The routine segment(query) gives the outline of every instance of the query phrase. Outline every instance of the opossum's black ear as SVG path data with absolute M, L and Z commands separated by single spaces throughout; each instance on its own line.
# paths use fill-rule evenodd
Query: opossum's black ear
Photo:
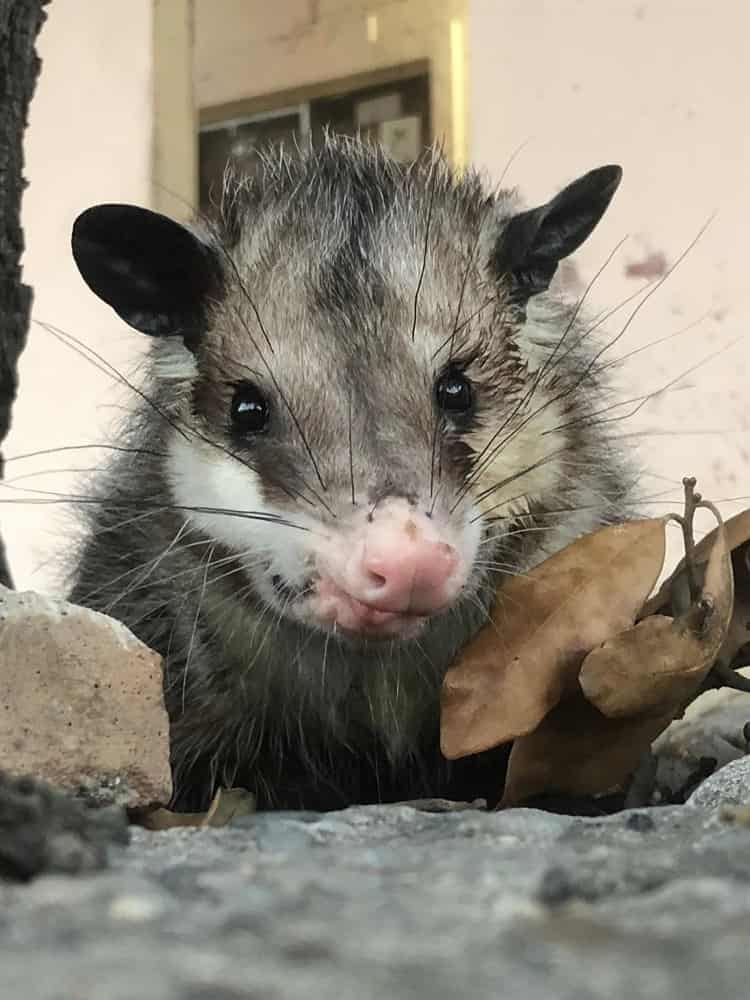
M 575 251 L 589 236 L 603 215 L 620 183 L 622 172 L 620 166 L 604 166 L 591 171 L 570 184 L 545 205 L 513 216 L 505 225 L 495 245 L 490 264 L 499 278 L 509 279 L 511 299 L 522 304 L 532 296 L 547 289 L 560 261 Z
M 220 282 L 220 270 L 215 253 L 183 226 L 160 214 L 133 205 L 105 204 L 86 209 L 75 221 L 72 233 L 72 252 L 82 277 L 95 294 L 112 307 L 125 322 L 142 332 L 154 336 L 182 336 L 188 344 L 196 340 L 204 326 L 207 301 Z

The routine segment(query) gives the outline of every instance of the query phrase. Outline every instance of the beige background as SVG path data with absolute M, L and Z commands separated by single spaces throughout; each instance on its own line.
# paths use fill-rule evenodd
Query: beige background
M 750 283 L 745 248 L 750 225 L 750 145 L 748 83 L 750 8 L 740 0 L 662 0 L 650 3 L 625 0 L 473 0 L 470 23 L 472 158 L 497 176 L 519 145 L 527 143 L 508 170 L 507 181 L 520 185 L 531 200 L 544 199 L 577 174 L 606 161 L 624 166 L 624 180 L 604 221 L 575 260 L 580 279 L 588 282 L 623 235 L 631 237 L 590 293 L 595 309 L 618 303 L 644 280 L 626 277 L 627 264 L 645 264 L 662 254 L 670 266 L 712 215 L 716 214 L 705 235 L 642 309 L 616 348 L 627 353 L 698 321 L 698 325 L 660 347 L 643 350 L 623 368 L 624 392 L 631 397 L 659 388 L 730 341 L 741 338 L 731 350 L 703 366 L 622 424 L 622 433 L 637 434 L 653 476 L 644 482 L 645 496 L 673 486 L 669 496 L 680 498 L 682 475 L 695 474 L 705 495 L 717 499 L 750 494 L 750 440 L 747 399 L 750 310 Z M 616 335 L 628 314 L 627 308 L 608 325 Z
M 34 318 L 55 324 L 84 341 L 117 366 L 132 366 L 141 344 L 83 285 L 70 255 L 69 242 L 73 219 L 84 208 L 99 201 L 147 202 L 150 196 L 152 108 L 152 0 L 74 0 L 51 5 L 37 46 L 44 66 L 32 104 L 25 148 L 28 188 L 22 205 L 25 234 L 24 279 L 34 287 Z M 35 450 L 103 440 L 103 423 L 115 415 L 108 404 L 123 401 L 109 380 L 41 328 L 33 326 L 20 365 L 20 392 L 13 416 L 13 428 L 3 450 L 8 457 Z M 46 561 L 66 546 L 61 507 L 2 504 L 0 522 L 17 586 L 49 587 L 53 576 Z M 91 458 L 85 452 L 53 455 L 26 462 L 8 462 L 7 479 L 37 470 L 88 466 Z M 55 474 L 23 482 L 47 490 L 70 491 L 74 482 L 69 474 Z M 16 495 L 2 488 L 2 500 Z
M 97 200 L 127 200 L 186 215 L 194 192 L 195 166 L 191 137 L 199 109 L 422 59 L 432 64 L 434 128 L 458 163 L 467 155 L 498 179 L 520 145 L 506 177 L 532 201 L 546 199 L 572 177 L 602 162 L 621 162 L 626 176 L 606 220 L 564 275 L 572 294 L 578 293 L 623 235 L 630 238 L 589 294 L 595 309 L 614 305 L 645 281 L 625 273 L 671 265 L 713 212 L 717 216 L 697 245 L 640 312 L 616 349 L 627 353 L 694 323 L 687 333 L 635 355 L 623 369 L 624 392 L 633 397 L 660 387 L 735 337 L 740 342 L 622 424 L 622 433 L 636 435 L 654 474 L 644 482 L 644 496 L 668 489 L 678 498 L 680 475 L 696 473 L 706 494 L 720 498 L 750 494 L 750 448 L 745 400 L 750 302 L 743 238 L 750 230 L 750 141 L 748 137 L 747 44 L 750 17 L 743 0 L 632 0 L 472 0 L 468 3 L 392 0 L 370 3 L 339 0 L 278 0 L 71 0 L 52 5 L 38 46 L 45 64 L 32 108 L 26 147 L 29 187 L 24 203 L 26 280 L 35 286 L 34 315 L 70 331 L 119 366 L 134 367 L 143 343 L 85 290 L 69 256 L 69 231 L 76 213 Z M 40 328 L 33 328 L 21 365 L 21 392 L 6 455 L 100 440 L 127 394 Z M 2 504 L 0 518 L 18 584 L 54 588 L 48 558 L 66 547 L 60 508 Z M 43 470 L 91 466 L 91 457 L 82 451 L 8 464 L 8 478 Z M 60 492 L 72 489 L 72 474 L 58 471 L 23 483 Z

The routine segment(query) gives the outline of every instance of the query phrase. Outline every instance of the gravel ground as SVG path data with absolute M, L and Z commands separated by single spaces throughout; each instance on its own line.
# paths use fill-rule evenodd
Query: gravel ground
M 727 808 L 750 800 L 750 755 L 728 764 L 702 785 L 686 805 L 630 811 L 602 819 L 579 819 L 523 809 L 491 814 L 475 810 L 434 813 L 407 806 L 353 808 L 329 815 L 284 813 L 247 816 L 224 829 L 153 831 L 134 830 L 129 847 L 110 847 L 110 868 L 76 875 L 43 875 L 25 884 L 0 883 L 0 997 L 15 1000 L 270 1000 L 380 998 L 496 1000 L 500 998 L 701 1000 L 746 997 L 750 980 L 750 829 L 746 812 L 729 816 Z

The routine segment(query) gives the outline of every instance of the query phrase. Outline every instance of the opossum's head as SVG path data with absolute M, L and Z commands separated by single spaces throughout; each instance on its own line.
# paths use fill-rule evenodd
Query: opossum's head
M 155 338 L 153 373 L 159 407 L 170 416 L 168 476 L 175 502 L 202 531 L 239 562 L 256 595 L 286 617 L 358 639 L 415 637 L 427 621 L 473 598 L 497 556 L 496 544 L 514 517 L 559 495 L 567 436 L 555 426 L 562 411 L 540 371 L 540 349 L 530 331 L 529 306 L 547 288 L 560 260 L 578 248 L 597 224 L 620 180 L 619 167 L 604 167 L 584 175 L 539 209 L 520 211 L 512 194 L 491 195 L 476 174 L 456 179 L 440 157 L 429 155 L 407 170 L 360 142 L 329 139 L 323 147 L 299 158 L 267 160 L 254 179 L 227 177 L 217 226 L 192 230 L 144 209 L 106 204 L 84 212 L 74 225 L 73 250 L 84 279 L 127 323 Z

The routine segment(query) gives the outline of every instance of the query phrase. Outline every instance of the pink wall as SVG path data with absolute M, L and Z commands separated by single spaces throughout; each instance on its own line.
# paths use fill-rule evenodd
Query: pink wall
M 645 305 L 616 349 L 624 354 L 705 317 L 697 326 L 666 344 L 643 351 L 623 368 L 625 393 L 632 396 L 655 389 L 732 340 L 742 338 L 737 345 L 684 380 L 679 391 L 669 391 L 622 425 L 622 433 L 646 432 L 639 439 L 654 476 L 644 482 L 644 495 L 673 487 L 670 496 L 680 498 L 682 475 L 696 474 L 705 495 L 717 499 L 750 494 L 750 418 L 747 400 L 750 298 L 746 247 L 750 225 L 750 102 L 748 98 L 750 9 L 743 0 L 502 0 L 471 0 L 469 45 L 471 157 L 498 178 L 517 146 L 527 143 L 508 169 L 507 182 L 520 188 L 530 201 L 545 200 L 571 178 L 600 163 L 619 162 L 624 168 L 624 181 L 605 220 L 575 261 L 579 278 L 588 281 L 623 235 L 631 237 L 590 293 L 594 308 L 605 308 L 634 291 L 642 279 L 627 276 L 628 267 L 663 258 L 671 265 L 713 212 L 717 215 L 694 249 Z M 609 324 L 613 335 L 621 328 L 613 319 Z

